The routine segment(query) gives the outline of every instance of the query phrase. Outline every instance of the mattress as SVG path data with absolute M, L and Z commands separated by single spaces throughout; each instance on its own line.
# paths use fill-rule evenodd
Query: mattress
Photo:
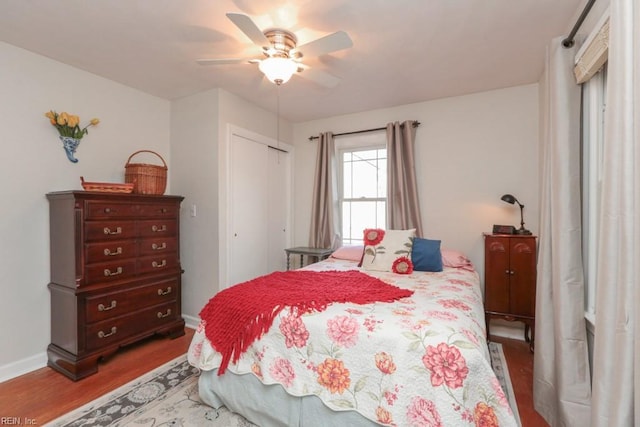
M 199 386 L 202 399 L 213 407 L 225 406 L 260 426 L 293 425 L 398 425 L 407 426 L 436 425 L 517 425 L 505 396 L 491 367 L 485 335 L 484 312 L 478 274 L 470 268 L 446 268 L 441 272 L 416 272 L 406 275 L 383 272 L 364 272 L 387 283 L 414 291 L 412 296 L 393 302 L 365 304 L 335 303 L 320 312 L 316 311 L 298 316 L 285 309 L 275 319 L 268 332 L 255 341 L 223 375 L 216 375 L 222 358 L 207 338 L 206 329 L 216 325 L 200 324 L 191 342 L 188 354 L 190 363 L 202 370 Z M 356 262 L 330 258 L 304 268 L 316 271 L 341 271 L 358 269 Z

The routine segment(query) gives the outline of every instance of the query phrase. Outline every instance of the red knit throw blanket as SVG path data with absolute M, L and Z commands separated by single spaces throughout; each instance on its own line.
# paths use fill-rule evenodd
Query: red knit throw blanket
M 257 339 L 269 330 L 275 317 L 286 307 L 292 307 L 300 315 L 313 311 L 322 311 L 333 302 L 365 304 L 375 302 L 389 302 L 412 295 L 413 291 L 399 288 L 358 271 L 325 271 L 321 272 L 297 270 L 296 271 L 276 272 L 230 287 L 216 294 L 205 306 L 200 313 L 200 318 L 206 322 L 206 335 L 216 351 L 222 354 L 222 360 L 218 372 L 218 376 L 224 373 L 231 359 L 236 363 L 244 351 Z

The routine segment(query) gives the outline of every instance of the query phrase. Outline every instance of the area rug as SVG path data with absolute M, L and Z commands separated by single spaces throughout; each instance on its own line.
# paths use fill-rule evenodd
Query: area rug
M 223 407 L 217 410 L 203 404 L 198 395 L 198 382 L 199 370 L 189 365 L 184 355 L 97 399 L 47 424 L 52 427 L 106 426 L 145 426 L 149 427 L 168 426 L 200 426 L 204 425 L 216 427 L 255 427 L 252 423 Z M 510 377 L 501 344 L 492 342 L 489 345 L 492 366 L 507 397 L 519 425 L 520 421 Z

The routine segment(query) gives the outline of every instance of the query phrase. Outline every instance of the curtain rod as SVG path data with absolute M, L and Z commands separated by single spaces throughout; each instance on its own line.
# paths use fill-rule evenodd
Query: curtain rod
M 581 26 L 592 7 L 596 0 L 589 0 L 579 17 L 569 35 L 562 41 L 562 45 L 566 48 L 572 48 L 575 42 L 574 37 Z
M 381 128 L 377 128 L 361 130 L 334 134 L 334 137 L 339 136 L 351 135 L 356 134 L 372 132 L 377 131 L 386 130 L 386 127 L 379 127 Z M 412 123 L 413 127 L 418 127 L 421 123 L 417 121 L 413 121 Z M 309 136 L 309 141 L 312 141 L 320 138 L 317 136 L 311 136 L 310 138 Z

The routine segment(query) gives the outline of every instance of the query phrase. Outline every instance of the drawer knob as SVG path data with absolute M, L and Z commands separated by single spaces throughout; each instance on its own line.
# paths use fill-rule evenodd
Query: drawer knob
M 155 232 L 163 232 L 167 230 L 167 226 L 165 225 L 163 225 L 159 227 L 157 225 L 153 225 L 152 227 L 152 231 Z
M 163 314 L 162 312 L 158 312 L 157 315 L 158 319 L 165 318 L 171 315 L 171 309 L 167 309 L 167 312 Z
M 172 288 L 168 286 L 166 290 L 158 289 L 158 295 L 161 296 L 167 295 L 171 293 L 172 292 Z
M 115 276 L 123 273 L 123 268 L 121 267 L 117 267 L 116 271 L 113 271 L 113 272 L 109 269 L 104 269 L 104 274 L 106 277 Z
M 107 256 L 116 256 L 122 254 L 122 247 L 117 247 L 115 251 L 112 251 L 109 249 L 108 248 L 104 249 L 104 255 Z
M 163 250 L 167 248 L 166 242 L 164 242 L 160 245 L 159 245 L 155 243 L 152 244 L 152 250 Z
M 116 300 L 112 300 L 109 306 L 105 306 L 104 304 L 99 304 L 98 307 L 98 311 L 102 312 L 104 311 L 108 311 L 114 309 L 116 306 Z
M 162 268 L 166 266 L 166 260 L 162 260 L 161 264 L 156 261 L 153 261 L 152 263 L 152 267 L 157 268 Z
M 103 229 L 105 235 L 113 235 L 122 234 L 122 228 L 120 227 L 116 227 L 116 229 L 112 231 L 109 227 L 104 227 L 104 231 Z
M 98 332 L 98 337 L 102 339 L 102 338 L 106 338 L 115 335 L 117 331 L 117 329 L 114 325 L 114 327 L 112 327 L 110 332 L 108 333 L 101 331 Z
M 104 213 L 111 213 L 111 209 L 109 208 L 105 208 L 104 211 Z

